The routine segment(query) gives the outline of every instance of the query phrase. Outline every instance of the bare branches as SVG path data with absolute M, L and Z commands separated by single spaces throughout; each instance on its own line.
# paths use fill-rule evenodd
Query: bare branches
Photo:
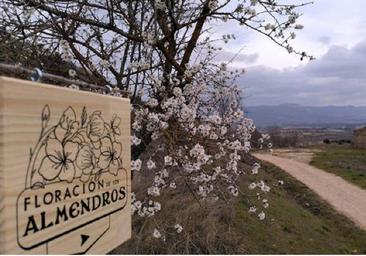
M 112 0 L 103 1 L 97 0 L 70 0 L 62 1 L 16 0 L 12 1 L 4 0 L 4 6 L 0 10 L 4 14 L 0 20 L 5 26 L 8 32 L 21 40 L 45 45 L 49 45 L 61 52 L 66 61 L 72 61 L 88 72 L 93 74 L 92 78 L 107 84 L 130 90 L 136 93 L 152 86 L 146 79 L 147 72 L 155 76 L 162 77 L 164 86 L 169 87 L 171 75 L 178 74 L 182 81 L 187 68 L 193 63 L 192 57 L 195 52 L 207 52 L 199 50 L 209 48 L 213 41 L 205 41 L 201 37 L 210 26 L 210 21 L 223 22 L 230 20 L 234 20 L 244 27 L 264 35 L 278 45 L 293 53 L 306 57 L 306 53 L 294 50 L 289 43 L 296 35 L 292 32 L 286 34 L 286 30 L 290 30 L 296 27 L 301 28 L 295 22 L 299 16 L 294 10 L 311 3 L 289 4 L 280 0 L 253 0 L 249 2 L 240 0 L 156 0 L 136 1 L 126 0 L 122 1 Z M 210 62 L 210 57 L 204 56 L 196 57 L 200 61 Z M 68 47 L 61 48 L 61 40 L 67 41 Z
M 198 19 L 194 30 L 185 51 L 181 64 L 182 68 L 188 64 L 193 51 L 195 48 L 198 40 L 201 34 L 202 29 L 207 17 L 206 15 L 210 12 L 209 4 L 208 0 L 205 5 L 203 7 L 202 12 L 199 19 Z

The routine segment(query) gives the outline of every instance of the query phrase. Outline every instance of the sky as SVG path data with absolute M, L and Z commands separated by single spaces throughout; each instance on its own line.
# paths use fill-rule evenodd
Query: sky
M 217 32 L 234 33 L 238 39 L 230 42 L 224 46 L 223 59 L 234 54 L 240 53 L 233 66 L 246 69 L 246 74 L 238 80 L 238 84 L 244 89 L 245 105 L 273 105 L 289 103 L 312 106 L 339 105 L 347 105 L 366 106 L 366 17 L 364 13 L 366 9 L 366 0 L 315 0 L 315 3 L 299 9 L 302 15 L 297 22 L 305 26 L 303 30 L 297 32 L 297 36 L 292 45 L 297 49 L 313 55 L 316 59 L 312 61 L 300 61 L 299 56 L 292 54 L 288 54 L 286 50 L 281 48 L 263 36 L 253 31 L 244 30 L 239 26 L 231 26 L 226 23 L 217 27 Z

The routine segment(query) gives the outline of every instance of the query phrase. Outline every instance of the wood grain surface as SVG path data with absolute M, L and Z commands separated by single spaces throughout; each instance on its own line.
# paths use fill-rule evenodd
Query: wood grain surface
M 72 254 L 76 253 L 105 254 L 131 237 L 130 181 L 130 101 L 126 99 L 27 81 L 0 77 L 0 253 L 23 254 Z

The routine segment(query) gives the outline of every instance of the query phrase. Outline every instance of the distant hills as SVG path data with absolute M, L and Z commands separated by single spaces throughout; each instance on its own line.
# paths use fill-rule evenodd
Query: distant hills
M 245 111 L 249 117 L 253 119 L 256 125 L 260 127 L 273 126 L 287 126 L 291 125 L 295 126 L 306 125 L 315 125 L 326 124 L 330 125 L 341 124 L 366 124 L 366 106 L 357 107 L 355 106 L 323 106 L 319 107 L 305 106 L 294 104 L 280 104 L 282 105 L 268 106 L 251 106 L 245 108 Z

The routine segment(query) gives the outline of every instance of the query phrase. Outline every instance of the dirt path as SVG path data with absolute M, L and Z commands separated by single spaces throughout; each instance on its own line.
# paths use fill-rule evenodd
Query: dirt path
M 337 210 L 352 220 L 359 226 L 366 230 L 366 190 L 357 187 L 335 175 L 309 165 L 309 164 L 297 161 L 296 160 L 282 157 L 274 156 L 270 154 L 264 154 L 254 154 L 254 156 L 260 159 L 271 163 L 279 167 L 300 181 L 315 192 L 330 204 Z
M 276 156 L 288 158 L 292 159 L 296 161 L 306 163 L 310 163 L 316 152 L 320 152 L 322 150 L 314 149 L 307 149 L 303 148 L 297 149 L 290 148 L 288 149 L 276 149 L 273 151 L 273 155 Z

